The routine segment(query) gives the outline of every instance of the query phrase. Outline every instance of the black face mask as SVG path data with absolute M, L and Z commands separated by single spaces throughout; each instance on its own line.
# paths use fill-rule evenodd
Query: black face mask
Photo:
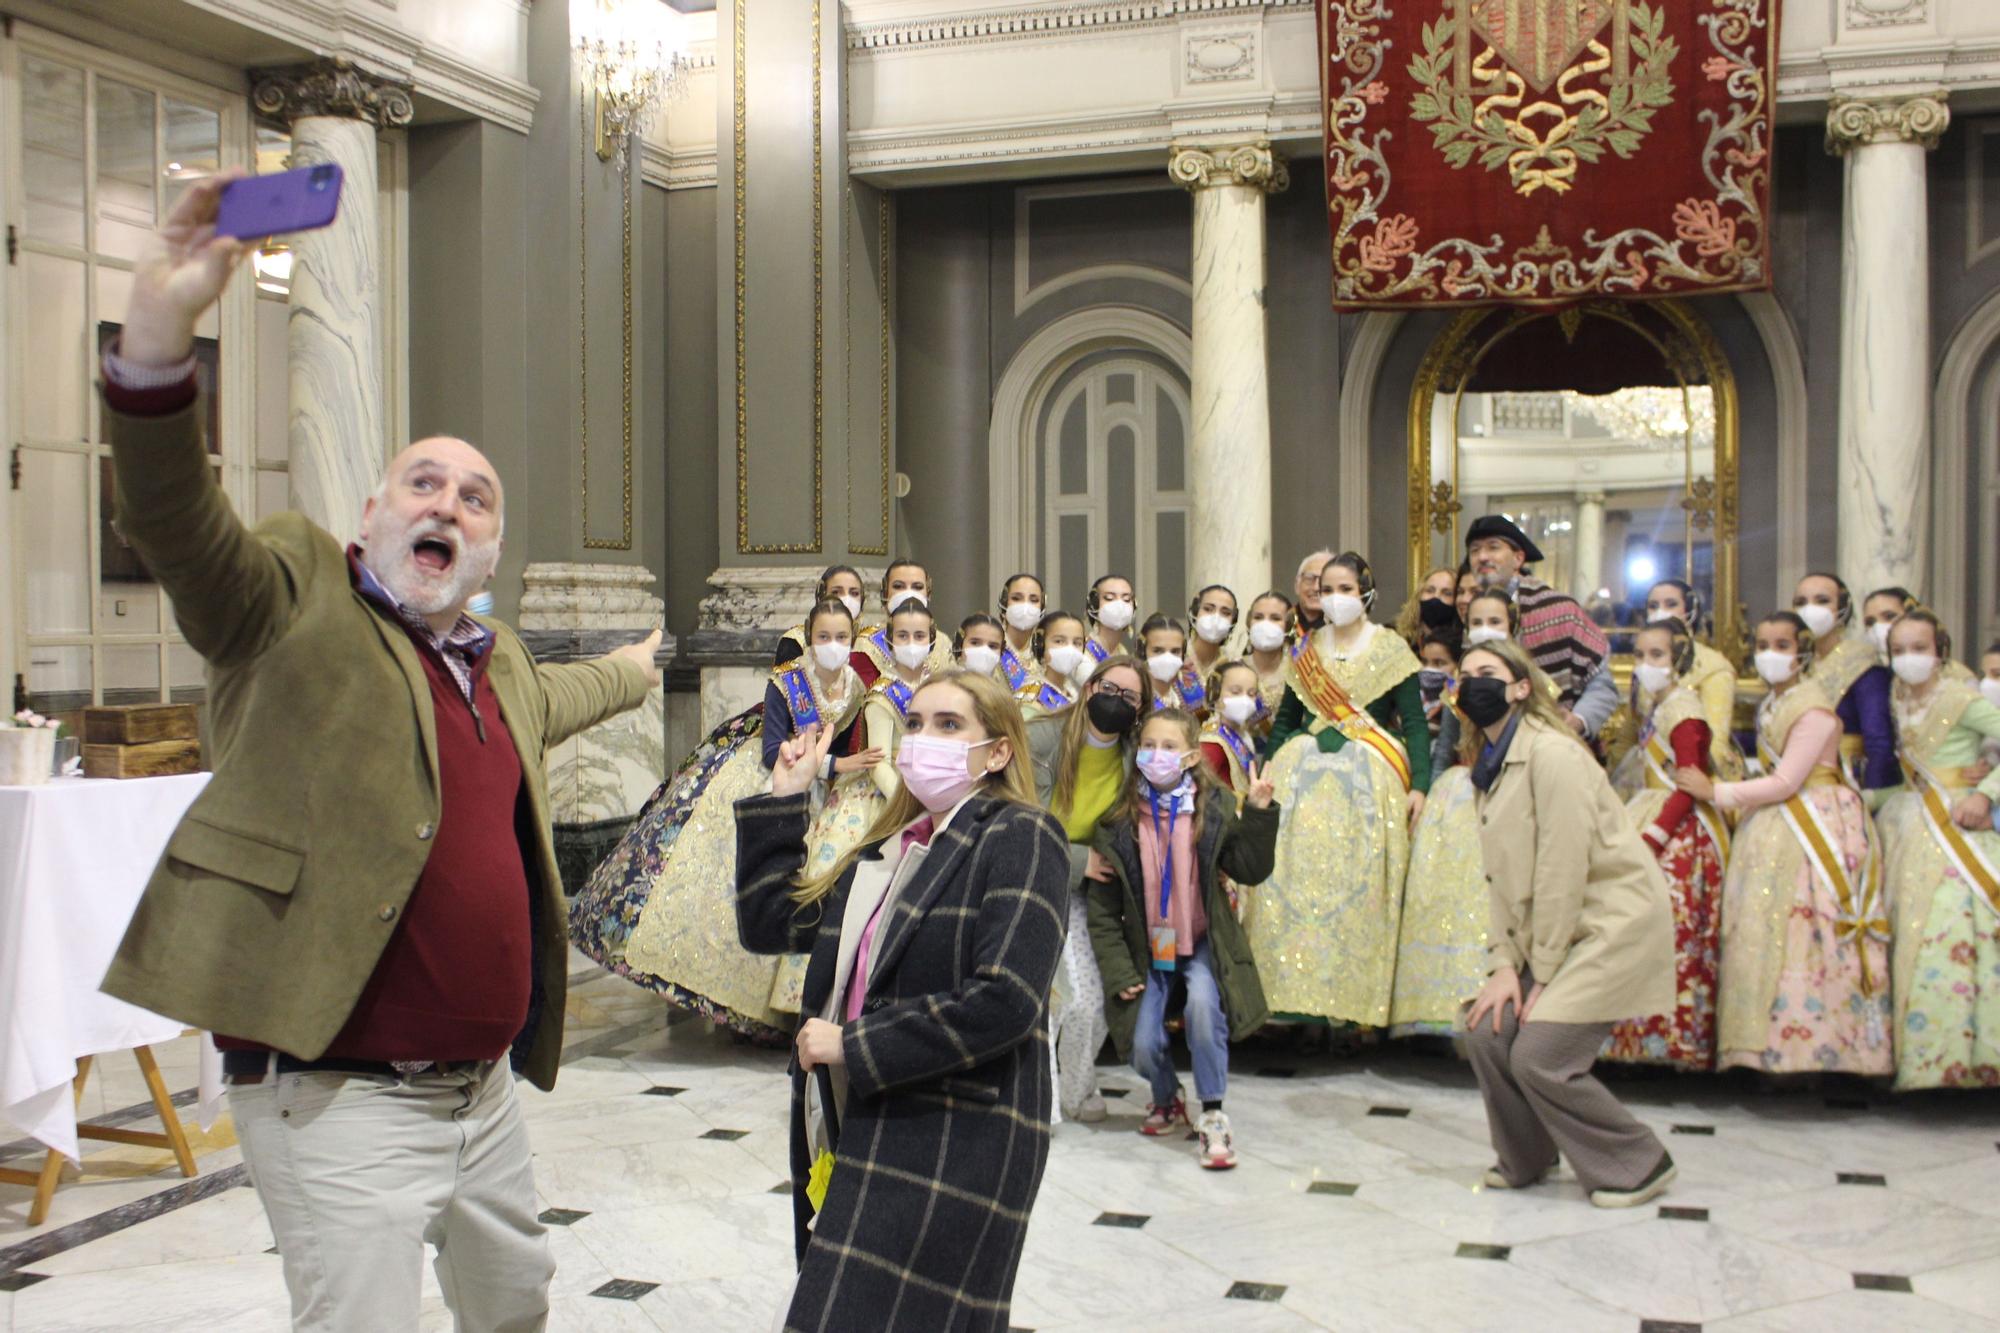
M 1506 716 L 1511 706 L 1505 694 L 1510 682 L 1496 677 L 1473 677 L 1461 680 L 1457 697 L 1457 706 L 1473 724 L 1482 728 L 1494 725 Z
M 1459 622 L 1454 604 L 1441 598 L 1426 597 L 1420 601 L 1420 613 L 1422 624 L 1428 629 L 1441 629 L 1453 626 Z
M 1122 737 L 1128 734 L 1137 720 L 1137 708 L 1120 695 L 1105 692 L 1091 694 L 1086 703 L 1088 720 L 1096 730 L 1103 734 Z

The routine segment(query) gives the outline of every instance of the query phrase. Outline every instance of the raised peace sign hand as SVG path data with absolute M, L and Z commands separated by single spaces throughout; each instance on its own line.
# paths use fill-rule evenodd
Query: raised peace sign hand
M 772 795 L 786 797 L 798 795 L 807 791 L 823 769 L 825 759 L 834 740 L 834 729 L 815 725 L 806 728 L 782 744 L 772 770 Z
M 1252 808 L 1265 809 L 1271 805 L 1274 794 L 1274 785 L 1268 776 L 1268 762 L 1252 761 L 1247 770 L 1249 789 L 1247 796 L 1248 803 Z

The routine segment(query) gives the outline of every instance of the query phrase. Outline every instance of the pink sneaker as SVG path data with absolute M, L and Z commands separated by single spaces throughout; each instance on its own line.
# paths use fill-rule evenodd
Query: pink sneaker
M 1222 1111 L 1205 1111 L 1200 1120 L 1198 1130 L 1199 1139 L 1198 1160 L 1203 1169 L 1224 1170 L 1235 1168 L 1237 1161 L 1229 1120 Z
M 1164 1136 L 1175 1131 L 1175 1126 L 1186 1126 L 1189 1122 L 1183 1096 L 1176 1095 L 1169 1107 L 1163 1107 L 1149 1103 L 1148 1113 L 1140 1128 L 1142 1135 L 1154 1137 Z

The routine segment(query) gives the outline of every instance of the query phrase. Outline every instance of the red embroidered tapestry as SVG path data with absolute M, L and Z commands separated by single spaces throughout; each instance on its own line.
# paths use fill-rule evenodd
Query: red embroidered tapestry
M 1321 0 L 1319 17 L 1334 304 L 1345 307 L 1534 302 L 1762 289 L 1771 282 L 1767 237 L 1778 0 Z

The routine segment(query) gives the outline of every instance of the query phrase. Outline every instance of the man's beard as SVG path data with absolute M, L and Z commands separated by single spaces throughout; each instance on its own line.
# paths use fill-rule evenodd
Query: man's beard
M 458 528 L 432 520 L 422 520 L 406 527 L 395 525 L 392 519 L 380 528 L 363 552 L 362 561 L 404 609 L 426 617 L 460 606 L 487 583 L 500 555 L 498 539 L 475 545 L 466 543 Z M 444 570 L 433 570 L 416 560 L 414 547 L 425 540 L 438 541 L 451 551 L 450 563 Z

